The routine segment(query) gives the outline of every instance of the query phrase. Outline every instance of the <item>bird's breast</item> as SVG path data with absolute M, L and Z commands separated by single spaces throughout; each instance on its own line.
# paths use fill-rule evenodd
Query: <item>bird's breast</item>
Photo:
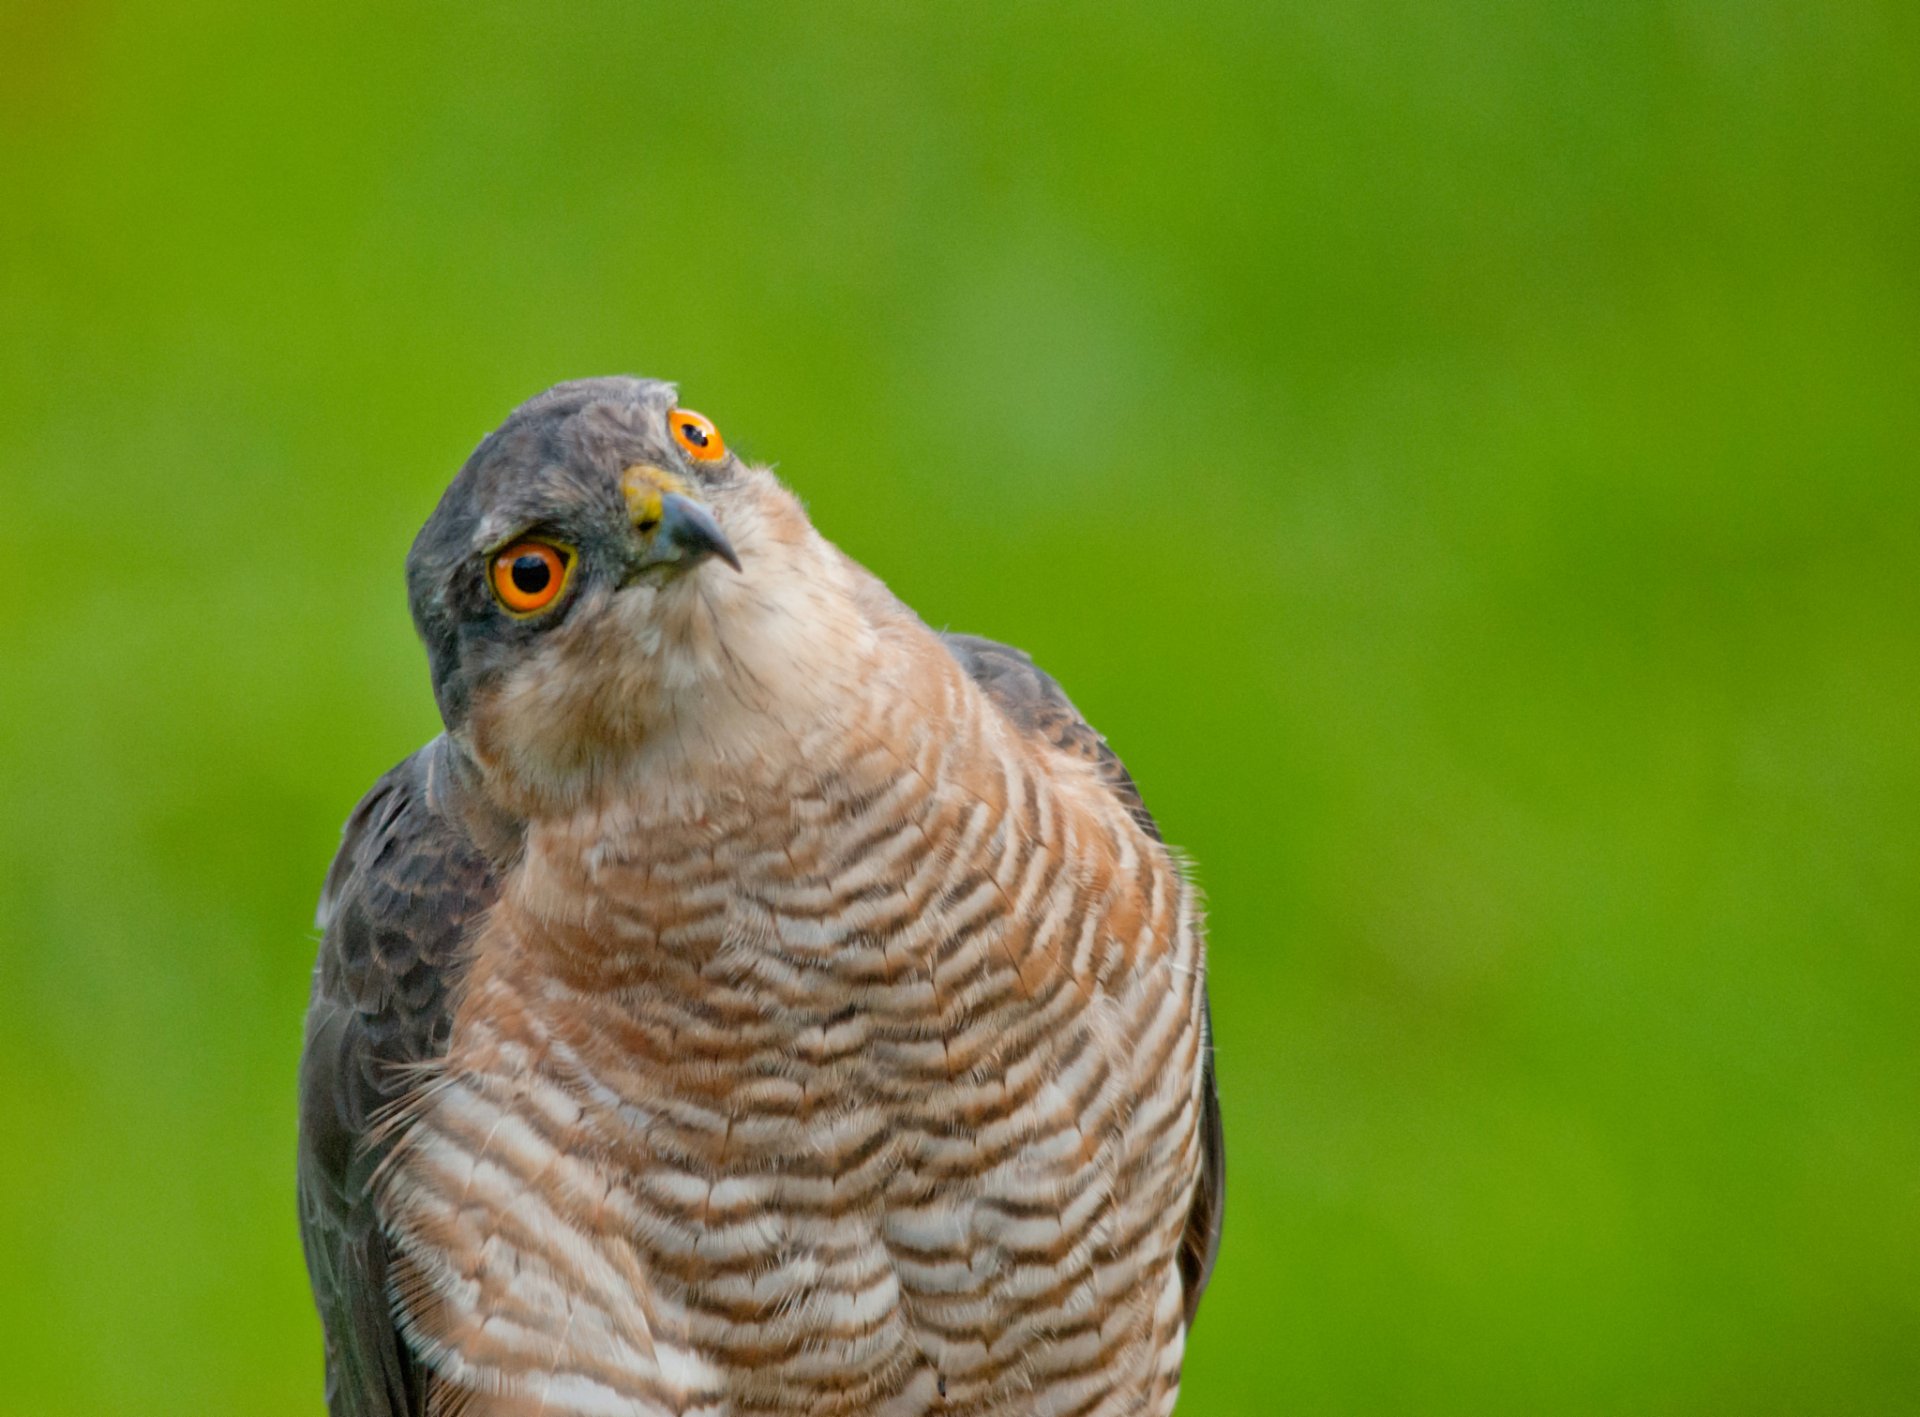
M 1197 1157 L 1198 951 L 1184 885 L 1142 838 L 1060 796 L 1024 758 L 958 769 L 877 752 L 789 782 L 763 800 L 683 820 L 593 817 L 540 832 L 479 940 L 447 1061 L 417 1095 L 382 1193 L 403 1313 L 431 1365 L 461 1388 L 545 1402 L 548 1413 L 661 1411 L 979 1412 L 1067 1410 L 1151 1411 L 1177 1373 L 1179 1288 L 1172 1258 Z

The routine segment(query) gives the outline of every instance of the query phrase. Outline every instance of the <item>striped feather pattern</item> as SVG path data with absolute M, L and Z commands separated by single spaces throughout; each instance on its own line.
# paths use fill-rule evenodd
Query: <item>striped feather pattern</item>
M 537 819 L 478 939 L 447 1053 L 392 1125 L 397 1142 L 380 1178 L 379 1208 L 395 1246 L 396 1305 L 409 1338 L 438 1375 L 441 1413 L 482 1414 L 1110 1414 L 1172 1411 L 1186 1330 L 1177 1256 L 1200 1162 L 1203 946 L 1193 896 L 1174 862 L 1088 764 L 1018 730 L 918 624 L 892 647 L 908 676 L 794 732 L 790 750 L 743 755 L 711 769 L 696 810 L 642 793 Z

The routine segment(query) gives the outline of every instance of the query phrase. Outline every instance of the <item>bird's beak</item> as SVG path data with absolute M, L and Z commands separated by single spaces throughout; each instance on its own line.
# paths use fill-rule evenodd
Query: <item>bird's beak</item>
M 634 468 L 622 480 L 638 542 L 628 577 L 629 582 L 655 567 L 669 565 L 688 570 L 710 557 L 719 557 L 739 572 L 742 566 L 732 544 L 708 510 L 683 492 L 660 486 L 665 477 L 649 476 Z

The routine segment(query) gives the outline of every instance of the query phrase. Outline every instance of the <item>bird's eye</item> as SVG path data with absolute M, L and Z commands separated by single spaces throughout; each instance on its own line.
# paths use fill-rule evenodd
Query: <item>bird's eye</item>
M 524 541 L 509 546 L 493 558 L 490 576 L 493 591 L 505 609 L 516 615 L 531 615 L 543 610 L 555 602 L 564 588 L 573 565 L 573 553 L 567 549 L 536 541 Z
M 684 409 L 674 409 L 669 416 L 669 424 L 676 442 L 695 462 L 714 463 L 726 458 L 726 448 L 718 430 L 711 421 L 699 413 Z

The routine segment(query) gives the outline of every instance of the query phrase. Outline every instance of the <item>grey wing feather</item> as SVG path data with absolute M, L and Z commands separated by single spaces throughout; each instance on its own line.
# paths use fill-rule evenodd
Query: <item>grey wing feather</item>
M 1144 831 L 1156 840 L 1161 839 L 1159 830 L 1121 759 L 1075 707 L 1062 688 L 1023 651 L 981 637 L 949 633 L 940 636 L 951 653 L 1015 725 L 1092 764 Z
M 445 1053 L 451 1021 L 451 1001 L 470 927 L 491 903 L 495 889 L 491 868 L 460 827 L 433 807 L 429 781 L 448 746 L 438 739 L 383 776 L 353 812 L 322 892 L 317 920 L 323 931 L 300 1066 L 298 1183 L 302 1236 L 316 1303 L 325 1329 L 328 1408 L 333 1417 L 418 1417 L 426 1411 L 427 1380 L 395 1326 L 388 1293 L 388 1252 L 373 1206 L 371 1178 L 382 1156 L 370 1136 L 383 1111 L 407 1090 L 407 1068 Z
M 1157 841 L 1162 837 L 1129 772 L 1105 739 L 1074 706 L 1062 688 L 1023 651 L 980 637 L 946 632 L 941 637 L 948 650 L 1016 726 L 1091 764 L 1142 829 Z M 1214 1268 L 1220 1241 L 1225 1199 L 1225 1150 L 1217 1093 L 1210 1008 L 1203 997 L 1201 1172 L 1178 1257 L 1186 1294 L 1186 1317 L 1190 1326 Z

